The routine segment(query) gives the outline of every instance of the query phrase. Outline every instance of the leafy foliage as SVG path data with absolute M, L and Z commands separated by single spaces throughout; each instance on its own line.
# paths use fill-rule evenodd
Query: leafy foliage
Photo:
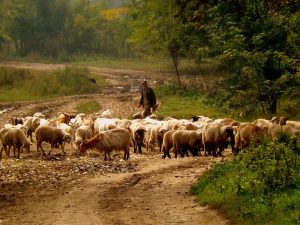
M 205 1 L 200 3 L 199 1 L 176 1 L 181 9 L 180 15 L 184 23 L 193 24 L 196 30 L 205 30 L 205 33 L 209 38 L 207 43 L 210 56 L 211 55 L 220 57 L 227 70 L 227 78 L 217 85 L 222 85 L 221 90 L 226 87 L 226 91 L 211 94 L 218 97 L 221 103 L 225 101 L 230 105 L 242 108 L 249 102 L 261 105 L 262 112 L 269 113 L 277 113 L 277 103 L 281 96 L 290 94 L 290 89 L 299 88 L 299 77 L 296 66 L 298 62 L 300 45 L 296 39 L 299 39 L 299 23 L 296 25 L 300 18 L 299 10 L 300 4 L 296 1 L 267 1 L 260 0 L 250 1 L 247 0 L 243 1 Z M 237 94 L 244 97 L 236 99 Z M 249 111 L 246 113 L 254 113 Z
M 230 161 L 217 165 L 210 171 L 205 174 L 193 188 L 194 192 L 197 193 L 200 202 L 225 209 L 225 210 L 235 222 L 242 220 L 245 224 L 295 224 L 298 220 L 297 210 L 299 210 L 300 206 L 296 199 L 300 194 L 300 159 L 299 161 L 300 147 L 294 138 L 282 135 L 277 142 L 264 143 L 256 147 L 251 147 L 244 152 L 234 161 Z
M 24 56 L 36 52 L 42 55 L 68 60 L 68 56 L 72 54 L 89 54 L 100 53 L 113 56 L 124 56 L 131 53 L 126 43 L 126 39 L 129 31 L 127 24 L 123 23 L 123 19 L 126 15 L 126 10 L 120 11 L 116 9 L 107 10 L 105 1 L 66 0 L 2 0 L 0 6 L 0 17 L 1 21 L 0 30 L 0 51 L 4 53 L 16 52 L 19 55 Z M 107 13 L 110 14 L 111 19 L 107 20 Z M 113 16 L 115 11 L 119 16 Z M 100 13 L 106 11 L 105 16 Z

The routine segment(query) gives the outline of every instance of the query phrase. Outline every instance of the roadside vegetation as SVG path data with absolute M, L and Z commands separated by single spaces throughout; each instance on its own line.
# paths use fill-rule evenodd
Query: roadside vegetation
M 243 152 L 233 161 L 227 161 L 216 165 L 210 170 L 200 177 L 198 182 L 193 186 L 192 190 L 197 196 L 200 203 L 222 211 L 230 218 L 233 224 L 265 225 L 269 224 L 276 225 L 284 225 L 299 224 L 300 220 L 300 204 L 299 200 L 300 194 L 300 147 L 294 138 L 288 136 L 282 135 L 277 141 L 260 144 L 259 146 L 253 146 Z
M 63 70 L 49 71 L 35 71 L 20 69 L 15 69 L 7 67 L 0 67 L 0 102 L 13 101 L 36 100 L 56 98 L 62 96 L 63 96 L 96 92 L 99 88 L 97 81 L 93 79 L 89 71 L 85 68 L 67 67 Z
M 86 101 L 88 102 L 84 102 L 80 104 L 76 107 L 77 113 L 83 113 L 88 115 L 89 114 L 90 114 L 100 111 L 102 107 L 101 106 L 97 101 Z

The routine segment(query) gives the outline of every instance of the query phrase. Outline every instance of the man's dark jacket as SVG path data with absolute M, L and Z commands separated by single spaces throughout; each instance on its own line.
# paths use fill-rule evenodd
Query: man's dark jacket
M 147 99 L 149 103 L 150 107 L 152 107 L 156 105 L 156 97 L 154 92 L 153 89 L 148 87 L 147 89 L 146 96 Z M 140 105 L 144 106 L 144 101 L 143 103 L 144 95 L 142 91 L 140 102 Z

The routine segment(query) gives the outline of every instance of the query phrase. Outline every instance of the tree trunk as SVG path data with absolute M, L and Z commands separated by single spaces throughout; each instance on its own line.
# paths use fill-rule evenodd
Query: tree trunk
M 270 113 L 275 114 L 276 114 L 277 110 L 277 102 L 278 98 L 276 94 L 277 93 L 271 93 L 270 97 L 269 98 L 269 107 Z
M 175 51 L 172 51 L 171 53 L 172 59 L 175 69 L 178 81 L 179 86 L 181 86 L 180 73 L 179 75 L 178 66 L 178 57 Z

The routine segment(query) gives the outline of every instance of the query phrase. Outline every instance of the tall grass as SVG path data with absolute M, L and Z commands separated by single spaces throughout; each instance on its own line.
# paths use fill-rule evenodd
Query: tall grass
M 47 99 L 55 97 L 87 93 L 92 93 L 98 91 L 99 87 L 93 78 L 91 78 L 89 70 L 85 68 L 67 67 L 63 70 L 49 71 L 45 72 L 33 71 L 4 67 L 0 67 L 0 101 L 11 101 L 28 100 Z

